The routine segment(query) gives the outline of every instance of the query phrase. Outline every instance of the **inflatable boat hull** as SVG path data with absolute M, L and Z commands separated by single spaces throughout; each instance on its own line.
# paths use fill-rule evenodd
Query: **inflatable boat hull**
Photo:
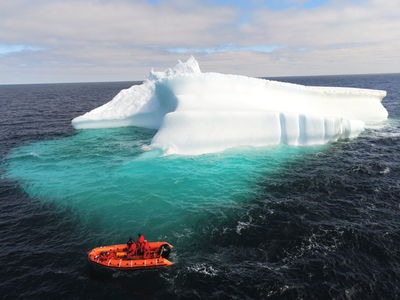
M 121 270 L 134 270 L 154 268 L 167 267 L 174 264 L 167 259 L 169 252 L 173 247 L 173 246 L 166 242 L 154 242 L 149 244 L 151 249 L 147 255 L 139 254 L 129 258 L 127 256 L 127 245 L 125 244 L 97 247 L 88 252 L 88 259 L 91 264 L 102 269 Z M 105 255 L 108 253 L 115 253 L 114 257 L 110 258 Z

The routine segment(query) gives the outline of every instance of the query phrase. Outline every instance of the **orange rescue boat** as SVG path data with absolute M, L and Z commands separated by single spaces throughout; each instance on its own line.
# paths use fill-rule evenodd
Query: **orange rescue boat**
M 99 267 L 117 270 L 131 270 L 151 268 L 164 267 L 173 265 L 174 264 L 167 259 L 173 246 L 166 242 L 149 242 L 150 249 L 144 253 L 138 253 L 134 255 L 128 255 L 127 250 L 127 245 L 125 244 L 105 246 L 95 248 L 88 252 L 88 256 L 89 262 Z

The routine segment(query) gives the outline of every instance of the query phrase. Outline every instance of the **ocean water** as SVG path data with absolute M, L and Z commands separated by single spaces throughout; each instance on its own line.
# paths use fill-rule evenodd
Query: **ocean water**
M 398 298 L 400 273 L 399 235 L 400 215 L 400 122 L 399 91 L 400 79 L 398 75 L 383 75 L 303 77 L 280 78 L 279 80 L 310 85 L 359 87 L 388 90 L 384 103 L 389 112 L 389 121 L 364 131 L 359 138 L 316 147 L 278 147 L 233 149 L 222 153 L 195 157 L 163 156 L 160 152 L 145 150 L 156 131 L 133 127 L 75 131 L 70 125 L 70 119 L 109 100 L 120 90 L 131 86 L 133 82 L 0 86 L 0 151 L 1 159 L 0 210 L 0 294 L 5 298 L 25 297 L 46 298 L 59 297 L 104 298 L 108 297 L 171 298 L 288 298 L 319 299 L 324 298 L 355 299 Z M 91 271 L 86 262 L 85 252 L 96 246 L 122 242 L 141 231 L 148 240 L 166 240 L 176 246 L 172 259 L 176 265 L 168 269 L 125 273 L 118 272 L 106 277 Z

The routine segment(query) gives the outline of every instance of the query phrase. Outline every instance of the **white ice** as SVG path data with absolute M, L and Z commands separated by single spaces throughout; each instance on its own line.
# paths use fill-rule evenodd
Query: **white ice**
M 229 148 L 241 146 L 262 146 L 282 144 L 295 145 L 309 145 L 322 144 L 342 138 L 356 137 L 363 129 L 365 123 L 375 122 L 385 120 L 388 114 L 380 101 L 386 96 L 386 91 L 349 88 L 327 87 L 315 87 L 292 84 L 243 76 L 214 73 L 202 73 L 196 60 L 192 56 L 186 63 L 180 62 L 174 67 L 163 72 L 151 72 L 147 79 L 141 84 L 122 91 L 109 102 L 87 113 L 72 120 L 73 126 L 78 129 L 129 126 L 137 126 L 158 129 L 151 146 L 161 148 L 167 153 L 196 155 L 223 151 Z

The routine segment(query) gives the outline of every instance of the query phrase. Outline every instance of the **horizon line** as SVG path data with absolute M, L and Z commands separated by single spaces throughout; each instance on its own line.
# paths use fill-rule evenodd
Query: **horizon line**
M 303 75 L 290 75 L 278 76 L 258 77 L 243 75 L 239 75 L 242 76 L 261 79 L 276 78 L 282 78 L 305 77 L 321 77 L 344 76 L 351 76 L 374 75 L 400 75 L 400 72 L 391 72 L 389 73 L 363 73 L 341 74 L 337 74 Z M 118 83 L 127 82 L 140 83 L 145 81 L 146 79 L 140 80 L 126 80 L 104 81 L 78 81 L 56 82 L 45 82 L 23 83 L 0 83 L 0 86 L 23 85 L 34 85 L 57 84 L 70 84 L 93 83 Z M 203 72 L 206 73 L 216 73 L 214 72 Z M 225 74 L 224 72 L 220 74 Z

